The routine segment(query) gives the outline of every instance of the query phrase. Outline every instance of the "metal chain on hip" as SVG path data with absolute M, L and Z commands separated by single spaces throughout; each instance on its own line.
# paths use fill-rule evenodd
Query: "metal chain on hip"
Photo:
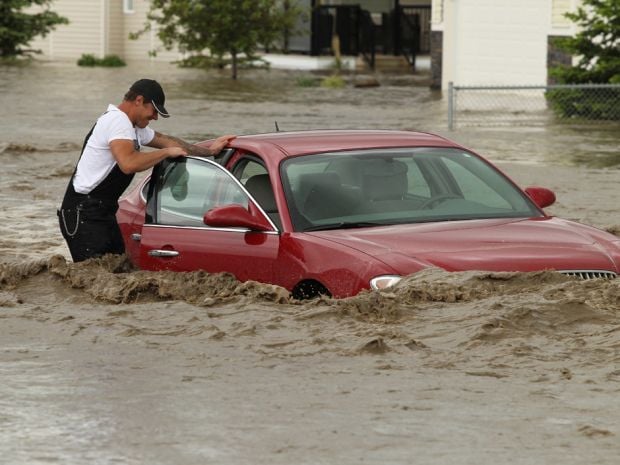
M 73 238 L 77 233 L 79 225 L 80 216 L 80 212 L 79 208 L 77 209 L 76 210 L 77 214 L 76 215 L 76 223 L 73 232 L 69 232 L 66 221 L 64 209 L 61 209 L 61 215 L 65 231 L 69 237 Z

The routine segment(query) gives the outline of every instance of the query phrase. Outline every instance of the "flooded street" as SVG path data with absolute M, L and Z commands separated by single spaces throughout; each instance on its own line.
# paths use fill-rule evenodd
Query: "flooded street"
M 299 73 L 255 70 L 243 72 L 236 83 L 223 74 L 156 64 L 131 65 L 122 69 L 82 69 L 72 64 L 41 63 L 26 67 L 0 67 L 0 280 L 0 464 L 356 464 L 548 464 L 616 464 L 620 451 L 620 280 L 583 282 L 554 273 L 447 273 L 431 269 L 409 277 L 390 292 L 366 292 L 349 299 L 298 303 L 281 287 L 239 282 L 227 275 L 151 273 L 133 270 L 121 256 L 72 265 L 57 225 L 56 210 L 78 157 L 83 137 L 109 103 L 119 104 L 130 83 L 144 76 L 161 81 L 171 118 L 152 123 L 157 130 L 195 142 L 220 134 L 273 132 L 276 120 L 281 130 L 329 128 L 415 129 L 443 134 L 485 155 L 522 186 L 540 185 L 553 189 L 559 199 L 547 213 L 584 222 L 620 235 L 620 130 L 617 126 L 447 129 L 445 100 L 407 75 L 379 76 L 381 87 L 332 89 L 298 86 Z

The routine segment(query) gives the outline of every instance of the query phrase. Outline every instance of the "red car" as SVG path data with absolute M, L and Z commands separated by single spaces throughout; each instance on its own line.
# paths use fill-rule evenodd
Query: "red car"
M 404 276 L 429 267 L 439 267 L 449 271 L 478 270 L 503 271 L 555 270 L 584 277 L 616 278 L 620 265 L 620 239 L 606 232 L 574 222 L 547 216 L 542 209 L 556 201 L 553 192 L 537 186 L 522 190 L 484 158 L 444 138 L 421 132 L 329 130 L 239 136 L 215 160 L 191 157 L 160 163 L 149 177 L 121 200 L 117 215 L 130 259 L 141 269 L 152 270 L 231 272 L 241 281 L 252 280 L 284 286 L 296 298 L 310 298 L 322 294 L 337 297 L 352 296 L 364 289 L 380 289 L 393 285 Z

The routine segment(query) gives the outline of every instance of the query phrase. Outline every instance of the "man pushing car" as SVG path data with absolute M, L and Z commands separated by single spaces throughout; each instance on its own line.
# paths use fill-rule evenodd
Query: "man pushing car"
M 132 181 L 135 173 L 147 170 L 166 158 L 189 155 L 212 156 L 221 151 L 235 136 L 227 135 L 219 137 L 207 148 L 190 144 L 178 138 L 156 132 L 148 126 L 151 120 L 157 120 L 159 116 L 166 118 L 170 116 L 165 107 L 165 96 L 160 83 L 150 79 L 140 79 L 133 84 L 125 95 L 122 103 L 117 106 L 111 104 L 86 136 L 79 160 L 69 182 L 58 214 L 61 232 L 68 245 L 73 261 L 77 262 L 110 253 L 115 254 L 124 254 L 124 244 L 116 218 L 119 198 Z M 144 152 L 139 151 L 144 145 L 158 150 Z

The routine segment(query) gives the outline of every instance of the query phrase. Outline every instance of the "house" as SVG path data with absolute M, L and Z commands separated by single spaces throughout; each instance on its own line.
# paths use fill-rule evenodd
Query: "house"
M 309 20 L 300 22 L 296 32 L 284 40 L 289 51 L 308 56 L 339 54 L 362 57 L 372 68 L 378 56 L 406 57 L 414 70 L 418 54 L 430 54 L 432 87 L 446 89 L 450 81 L 460 85 L 519 85 L 542 84 L 548 81 L 548 68 L 560 62 L 570 62 L 570 58 L 553 48 L 553 37 L 575 34 L 575 27 L 563 14 L 576 8 L 581 0 L 298 0 L 300 5 L 310 11 Z M 137 40 L 129 40 L 128 35 L 143 28 L 150 5 L 150 0 L 54 0 L 53 9 L 70 20 L 70 25 L 59 27 L 44 38 L 37 39 L 31 45 L 42 50 L 44 58 L 77 60 L 84 52 L 100 56 L 115 54 L 126 60 L 150 60 L 173 61 L 180 58 L 179 51 L 164 51 L 156 35 L 156 26 Z M 156 56 L 149 55 L 150 50 L 159 50 Z
M 340 54 L 347 56 L 365 56 L 369 61 L 375 53 L 412 57 L 416 53 L 428 53 L 430 46 L 430 0 L 297 0 L 298 6 L 311 13 L 308 20 L 300 21 L 296 33 L 287 39 L 286 48 L 291 52 L 308 56 L 333 55 L 333 36 L 340 38 Z M 179 51 L 165 51 L 156 35 L 156 25 L 152 23 L 152 29 L 137 40 L 129 40 L 129 33 L 138 31 L 144 27 L 150 6 L 150 0 L 55 0 L 52 4 L 53 10 L 69 19 L 70 24 L 59 26 L 45 37 L 36 39 L 30 44 L 32 48 L 40 49 L 44 58 L 77 60 L 82 54 L 87 53 L 102 57 L 109 54 L 117 55 L 126 60 L 152 60 L 171 61 L 181 58 Z M 156 57 L 149 53 L 157 49 Z
M 571 58 L 553 47 L 553 37 L 572 35 L 576 32 L 574 24 L 563 15 L 577 8 L 579 0 L 432 0 L 431 55 L 432 81 L 435 87 L 446 89 L 450 81 L 460 85 L 540 85 L 548 82 L 548 68 L 559 63 L 570 63 Z
M 150 0 L 54 0 L 51 7 L 54 11 L 69 19 L 69 24 L 60 26 L 43 38 L 39 37 L 29 44 L 32 48 L 41 50 L 43 58 L 55 60 L 76 60 L 83 54 L 92 54 L 99 57 L 111 54 L 117 55 L 126 60 L 144 60 L 173 61 L 179 59 L 180 55 L 178 51 L 165 51 L 156 36 L 156 28 L 144 34 L 137 40 L 129 40 L 129 34 L 140 30 L 145 26 L 150 5 Z M 153 50 L 157 50 L 157 55 L 153 56 L 148 53 Z

